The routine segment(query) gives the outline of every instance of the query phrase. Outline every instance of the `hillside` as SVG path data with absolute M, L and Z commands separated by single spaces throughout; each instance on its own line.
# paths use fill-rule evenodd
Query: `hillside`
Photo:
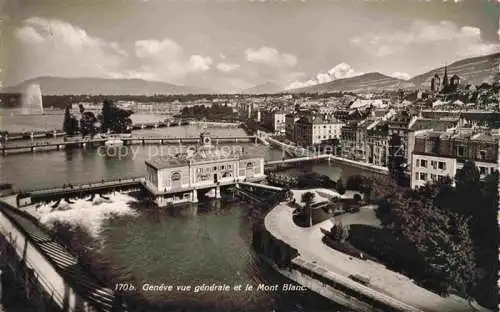
M 415 86 L 413 84 L 403 80 L 387 76 L 377 72 L 373 72 L 354 77 L 334 80 L 330 82 L 292 90 L 289 92 L 298 93 L 319 93 L 343 91 L 348 92 L 358 92 L 369 91 L 371 92 L 379 90 L 396 90 L 400 88 L 410 88 Z
M 491 83 L 495 74 L 498 73 L 500 62 L 500 53 L 495 53 L 495 54 L 465 59 L 453 63 L 447 66 L 449 78 L 456 73 L 463 81 L 463 83 L 468 84 L 478 85 L 484 82 Z M 418 87 L 429 88 L 432 77 L 437 73 L 442 77 L 444 73 L 444 67 L 440 67 L 429 71 L 423 74 L 416 76 L 409 80 L 409 81 L 413 83 Z
M 254 87 L 241 91 L 241 93 L 246 94 L 270 94 L 282 92 L 283 88 L 277 85 L 270 82 L 268 82 L 263 84 L 254 86 Z
M 182 86 L 161 82 L 141 80 L 142 79 L 114 79 L 92 78 L 72 78 L 50 77 L 40 77 L 28 80 L 18 85 L 12 87 L 8 87 L 1 90 L 2 93 L 24 92 L 29 84 L 39 84 L 43 95 L 143 95 L 168 94 L 210 93 L 205 90 L 194 87 Z

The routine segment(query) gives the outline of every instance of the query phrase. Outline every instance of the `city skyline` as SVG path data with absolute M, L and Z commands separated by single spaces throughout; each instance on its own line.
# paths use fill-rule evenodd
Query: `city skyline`
M 498 8 L 494 1 L 461 1 L 447 2 L 397 1 L 367 2 L 349 1 L 159 1 L 153 0 L 69 1 L 65 2 L 48 0 L 42 2 L 25 0 L 21 2 L 6 1 L 2 21 L 1 78 L 3 85 L 13 85 L 38 76 L 115 78 L 137 78 L 183 85 L 191 85 L 212 90 L 226 92 L 244 89 L 269 82 L 288 88 L 306 86 L 370 72 L 379 72 L 394 77 L 406 79 L 431 69 L 465 58 L 489 54 L 499 51 Z

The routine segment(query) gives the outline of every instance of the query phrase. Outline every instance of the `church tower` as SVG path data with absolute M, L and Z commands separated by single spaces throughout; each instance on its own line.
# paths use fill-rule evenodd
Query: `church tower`
M 443 78 L 443 82 L 442 84 L 443 90 L 447 89 L 449 83 L 448 78 L 447 70 L 447 66 L 445 66 L 445 70 Z

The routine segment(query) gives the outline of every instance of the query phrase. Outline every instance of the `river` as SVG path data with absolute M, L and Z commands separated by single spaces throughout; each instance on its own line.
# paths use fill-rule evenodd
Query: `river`
M 251 206 L 246 203 L 202 203 L 168 211 L 128 213 L 114 213 L 114 219 L 108 214 L 99 215 L 99 210 L 106 206 L 93 206 L 89 203 L 80 205 L 78 200 L 65 217 L 69 223 L 72 211 L 76 216 L 78 210 L 87 209 L 78 214 L 82 221 L 98 227 L 97 238 L 102 244 L 101 254 L 112 261 L 114 270 L 124 277 L 132 275 L 137 281 L 178 285 L 224 284 L 233 285 L 283 284 L 288 282 L 259 261 L 251 247 L 251 230 L 247 215 Z M 122 148 L 129 151 L 126 155 L 100 155 L 97 150 L 87 149 L 11 155 L 0 157 L 0 181 L 13 183 L 18 188 L 42 188 L 70 183 L 75 184 L 101 180 L 146 175 L 144 161 L 152 156 L 155 146 L 131 146 Z M 152 302 L 165 302 L 173 307 L 184 308 L 176 311 L 227 311 L 292 312 L 296 311 L 319 312 L 346 310 L 311 292 L 296 292 L 230 291 L 226 292 L 192 293 L 179 292 L 167 293 L 147 293 Z M 330 176 L 333 180 L 359 173 L 359 169 L 331 165 L 323 161 L 287 170 L 292 175 L 313 171 Z M 247 153 L 263 155 L 266 160 L 280 160 L 283 152 L 249 142 L 238 146 Z M 174 136 L 185 133 L 196 137 L 204 129 L 188 127 L 148 130 L 157 133 L 161 131 Z M 131 208 L 128 200 L 117 196 L 109 205 L 114 205 L 117 211 L 137 211 L 137 207 Z M 208 130 L 215 136 L 245 135 L 242 129 L 213 128 Z M 87 213 L 94 208 L 94 214 Z

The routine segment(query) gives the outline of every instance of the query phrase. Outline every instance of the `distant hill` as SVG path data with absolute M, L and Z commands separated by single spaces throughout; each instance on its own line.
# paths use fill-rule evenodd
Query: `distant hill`
M 358 76 L 347 78 L 334 80 L 330 82 L 320 84 L 307 87 L 290 90 L 293 93 L 319 93 L 343 91 L 348 92 L 373 91 L 380 90 L 396 90 L 402 88 L 411 88 L 415 86 L 411 83 L 404 80 L 384 75 L 377 72 L 373 72 Z
M 282 92 L 283 88 L 273 83 L 269 82 L 263 84 L 257 85 L 251 88 L 241 91 L 241 93 L 246 94 L 270 94 Z
M 143 95 L 168 94 L 211 93 L 211 92 L 200 88 L 176 85 L 163 82 L 149 81 L 138 79 L 114 79 L 92 78 L 73 78 L 51 77 L 40 77 L 28 80 L 18 85 L 4 88 L 0 92 L 6 93 L 24 92 L 29 84 L 39 84 L 43 95 Z
M 464 59 L 453 63 L 447 66 L 449 78 L 455 74 L 462 78 L 464 84 L 478 85 L 484 82 L 492 83 L 495 74 L 499 72 L 500 58 L 500 53 L 497 53 L 488 55 Z M 444 67 L 440 67 L 429 71 L 423 74 L 416 76 L 409 80 L 418 87 L 429 88 L 432 77 L 437 73 L 442 77 L 444 73 Z

